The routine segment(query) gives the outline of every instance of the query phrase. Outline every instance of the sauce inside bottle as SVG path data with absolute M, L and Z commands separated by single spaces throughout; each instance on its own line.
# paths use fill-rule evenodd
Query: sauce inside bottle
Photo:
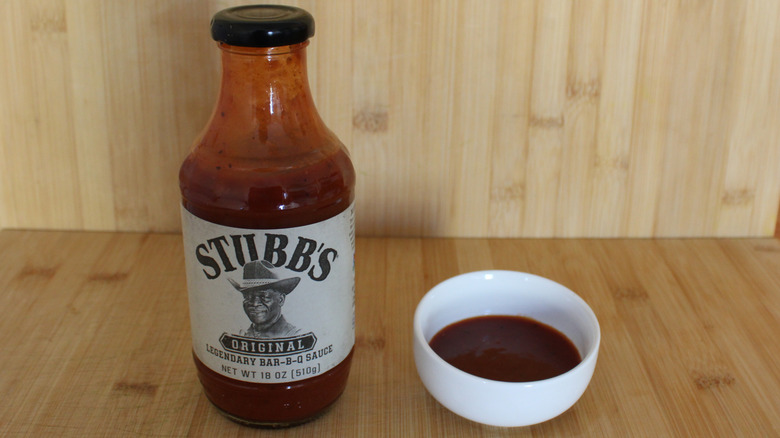
M 451 324 L 442 329 L 430 340 L 429 345 L 443 359 L 460 370 L 476 376 L 492 380 L 512 382 L 528 382 L 548 379 L 569 371 L 581 362 L 580 354 L 572 342 L 563 334 L 552 327 L 527 317 L 502 315 L 491 315 L 470 318 Z
M 189 249 L 185 228 L 185 252 L 194 262 L 208 260 L 207 265 L 188 268 L 188 281 L 204 273 L 209 277 L 237 275 L 232 282 L 241 281 L 241 264 L 265 256 L 276 277 L 296 275 L 314 285 L 328 273 L 320 267 L 307 272 L 280 259 L 294 257 L 295 237 L 301 243 L 320 242 L 320 235 L 291 236 L 288 252 L 276 245 L 288 237 L 267 240 L 264 253 L 261 240 L 276 230 L 288 230 L 326 222 L 350 212 L 354 198 L 355 173 L 345 147 L 320 119 L 313 102 L 306 74 L 306 46 L 315 26 L 310 15 L 301 9 L 277 6 L 249 6 L 228 9 L 217 14 L 212 22 L 212 33 L 221 50 L 223 71 L 220 93 L 211 119 L 181 167 L 179 176 L 183 210 L 202 228 L 212 224 L 237 229 L 222 242 L 213 238 Z M 259 353 L 230 350 L 230 343 L 212 335 L 207 348 L 193 338 L 193 355 L 199 379 L 209 400 L 231 419 L 248 425 L 277 427 L 303 423 L 323 413 L 344 391 L 351 363 L 355 329 L 352 325 L 351 339 L 341 340 L 343 360 L 328 369 L 309 359 L 312 351 L 304 349 L 288 355 L 264 356 Z M 335 270 L 337 262 L 347 265 L 353 284 L 342 286 L 337 304 L 344 313 L 355 310 L 352 298 L 344 299 L 345 294 L 354 293 L 353 255 L 342 247 L 324 259 L 324 267 Z M 209 284 L 210 288 L 239 303 L 231 306 L 239 317 L 234 327 L 249 323 L 240 309 L 240 296 L 223 277 Z M 227 338 L 244 340 L 251 345 L 270 345 L 265 338 L 256 342 L 238 332 L 236 328 L 224 328 Z M 308 245 L 299 245 L 298 260 L 315 265 L 318 259 Z M 195 308 L 199 303 L 190 284 L 190 304 L 193 333 L 200 323 Z M 260 366 L 288 361 L 303 365 L 284 368 Z M 289 293 L 288 302 L 304 293 L 301 286 Z M 338 237 L 352 243 L 354 253 L 354 235 Z M 265 383 L 258 376 L 267 374 L 275 379 Z M 322 329 L 312 339 L 323 342 Z M 263 282 L 249 277 L 245 269 L 243 280 Z M 304 378 L 290 378 L 310 373 L 316 375 Z M 206 358 L 221 366 L 206 365 Z M 239 367 L 224 358 L 238 361 Z M 257 33 L 266 26 L 271 31 Z M 284 338 L 291 343 L 300 339 Z M 353 317 L 345 323 L 354 324 Z

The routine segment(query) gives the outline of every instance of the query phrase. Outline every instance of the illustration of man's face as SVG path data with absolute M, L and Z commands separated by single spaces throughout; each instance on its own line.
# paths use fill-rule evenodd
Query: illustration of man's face
M 269 325 L 278 320 L 281 315 L 281 309 L 285 299 L 285 295 L 272 289 L 265 290 L 245 292 L 244 297 L 243 306 L 246 313 L 252 323 L 258 326 Z

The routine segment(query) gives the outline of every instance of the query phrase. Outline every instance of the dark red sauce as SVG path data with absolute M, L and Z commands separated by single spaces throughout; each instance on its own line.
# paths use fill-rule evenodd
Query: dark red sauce
M 350 352 L 346 359 L 334 368 L 323 374 L 309 379 L 289 383 L 267 384 L 259 384 L 230 379 L 212 371 L 193 355 L 199 378 L 208 399 L 226 415 L 235 421 L 252 425 L 280 426 L 297 424 L 317 417 L 336 401 L 345 389 L 354 352 Z
M 514 382 L 526 382 L 542 380 L 557 376 L 570 370 L 581 362 L 580 354 L 572 342 L 563 334 L 554 328 L 530 318 L 519 316 L 491 315 L 466 319 L 447 326 L 437 333 L 429 343 L 433 350 L 446 361 L 457 368 L 470 374 L 492 380 Z
M 182 165 L 179 176 L 184 208 L 201 219 L 228 226 L 252 229 L 269 229 L 300 226 L 319 222 L 343 212 L 354 200 L 355 172 L 344 146 L 326 127 L 316 112 L 305 75 L 305 50 L 308 42 L 287 47 L 257 48 L 235 47 L 221 44 L 223 67 L 222 91 L 211 121 Z M 322 414 L 344 392 L 353 355 L 351 351 L 348 356 L 334 368 L 318 376 L 294 382 L 265 384 L 240 381 L 214 372 L 194 356 L 198 375 L 208 399 L 230 418 L 249 425 L 284 426 L 301 423 Z M 272 101 L 285 103 L 271 111 L 268 107 Z M 266 90 L 273 83 L 273 94 Z

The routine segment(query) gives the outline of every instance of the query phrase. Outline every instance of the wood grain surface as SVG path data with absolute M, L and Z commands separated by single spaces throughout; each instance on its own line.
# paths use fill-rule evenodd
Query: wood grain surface
M 422 437 L 638 436 L 778 436 L 780 432 L 780 346 L 780 241 L 772 239 L 720 240 L 707 239 L 663 240 L 436 239 L 360 238 L 357 247 L 357 341 L 352 372 L 346 393 L 324 417 L 300 427 L 266 433 L 273 436 Z M 171 436 L 259 436 L 259 431 L 239 426 L 223 418 L 202 395 L 191 360 L 187 302 L 180 235 L 156 234 L 16 231 L 0 231 L 0 436 Z M 456 417 L 428 395 L 415 373 L 411 344 L 412 315 L 418 300 L 436 283 L 461 272 L 493 268 L 525 271 L 551 278 L 576 291 L 593 307 L 602 327 L 602 345 L 593 381 L 579 402 L 562 416 L 534 427 L 509 429 L 487 427 Z
M 311 81 L 320 113 L 351 150 L 358 173 L 358 233 L 365 236 L 526 237 L 773 236 L 780 202 L 780 28 L 780 1 L 461 0 L 287 1 L 310 10 L 317 20 L 317 33 L 310 48 Z M 0 228 L 150 231 L 179 230 L 177 168 L 211 112 L 219 78 L 217 51 L 207 32 L 210 16 L 219 9 L 245 2 L 212 0 L 131 1 L 71 0 L 7 0 L 0 3 L 0 60 Z

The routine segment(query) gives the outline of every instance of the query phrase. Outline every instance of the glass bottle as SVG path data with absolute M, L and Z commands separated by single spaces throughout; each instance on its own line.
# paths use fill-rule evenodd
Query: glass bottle
M 212 20 L 212 35 L 221 50 L 222 68 L 221 88 L 212 117 L 181 166 L 182 222 L 195 365 L 206 396 L 220 411 L 235 421 L 256 426 L 287 426 L 305 422 L 323 413 L 340 395 L 346 386 L 354 344 L 354 170 L 345 147 L 323 123 L 314 105 L 307 79 L 306 48 L 314 31 L 314 19 L 302 9 L 283 6 L 243 6 L 219 11 Z

